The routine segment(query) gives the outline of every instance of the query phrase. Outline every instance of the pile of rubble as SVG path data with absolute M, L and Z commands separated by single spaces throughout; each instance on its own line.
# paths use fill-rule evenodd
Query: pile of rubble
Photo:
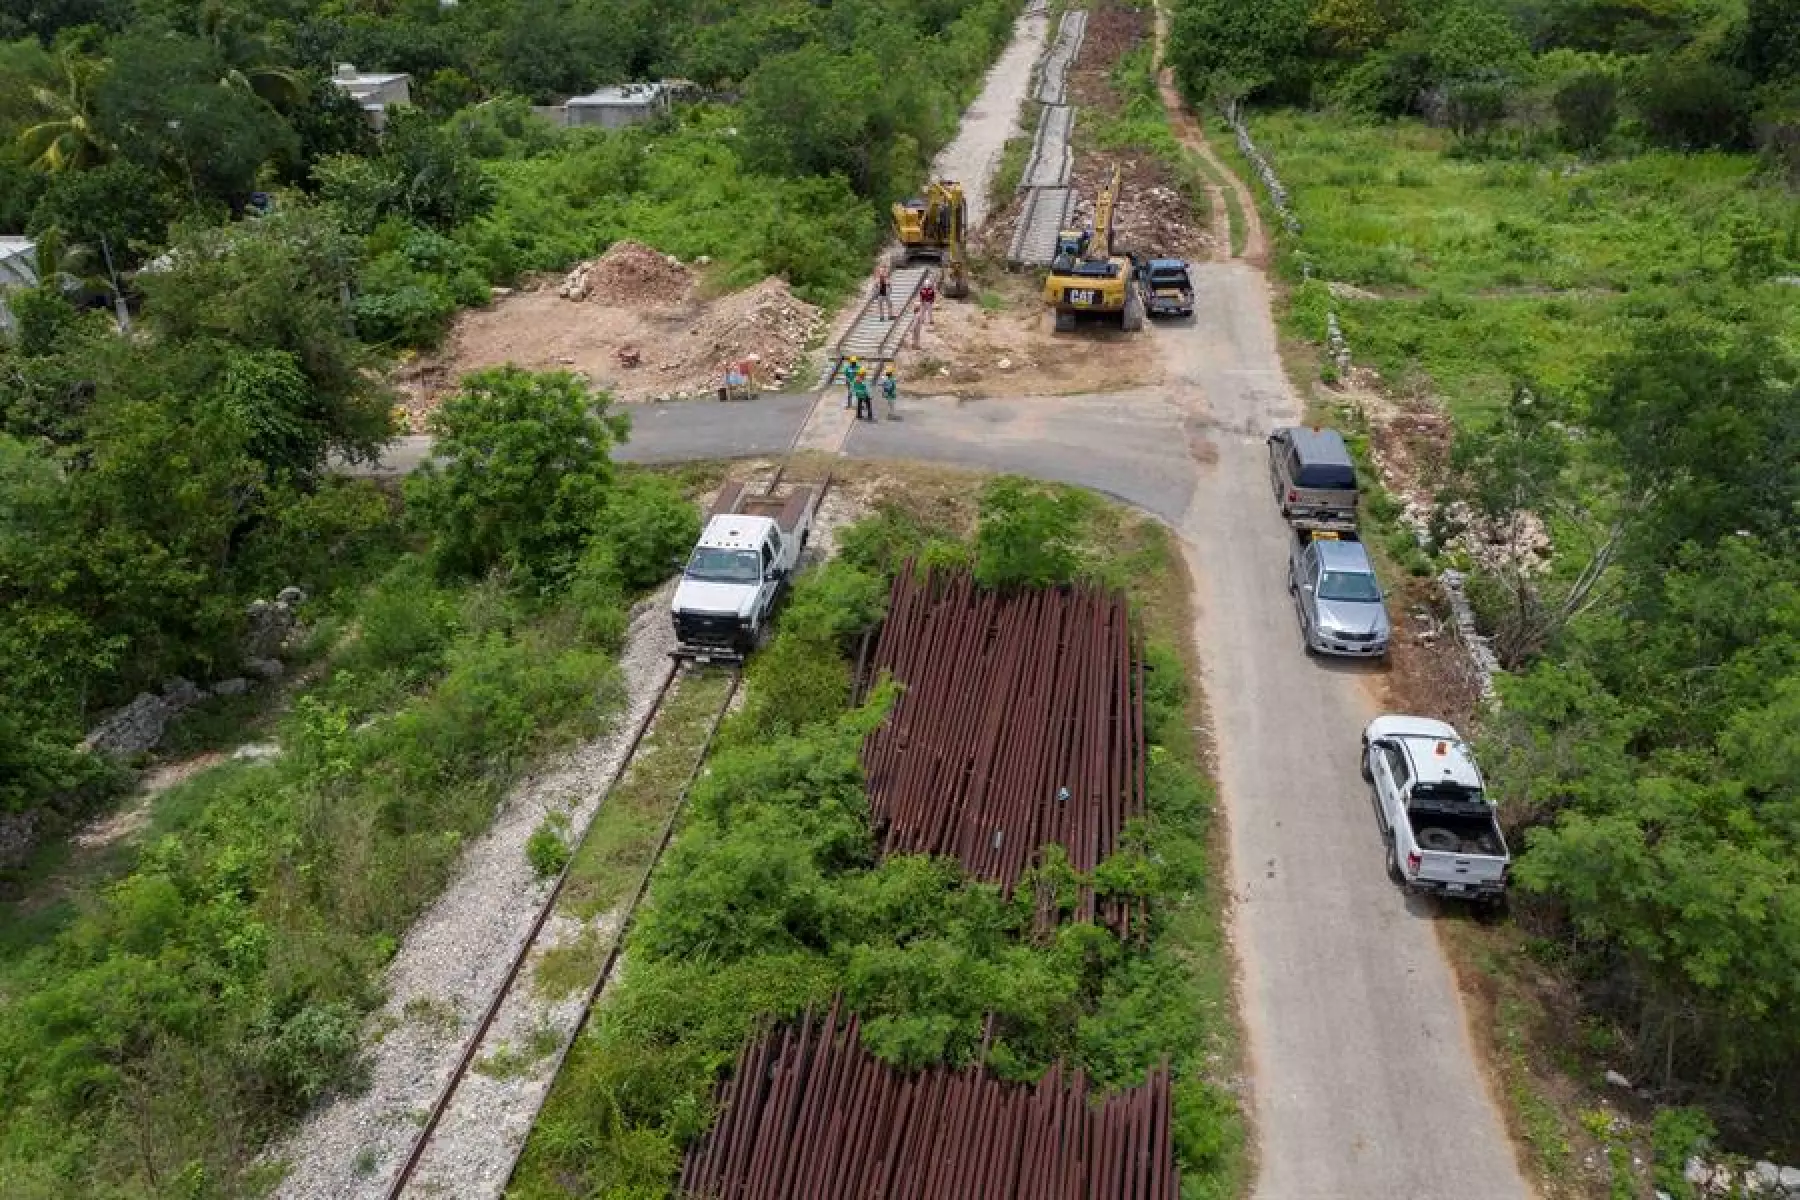
M 557 293 L 564 298 L 577 301 L 593 301 L 611 305 L 658 308 L 678 305 L 686 298 L 693 281 L 693 274 L 680 260 L 637 242 L 628 240 L 615 243 L 600 257 L 577 265 L 566 276 Z
M 820 326 L 821 309 L 793 295 L 785 281 L 772 276 L 747 289 L 721 298 L 693 325 L 692 332 L 701 361 L 693 364 L 707 373 L 717 372 L 721 364 L 755 358 L 757 384 L 766 388 L 784 383 L 803 357 L 806 348 Z
M 1691 1157 L 1685 1165 L 1684 1176 L 1697 1196 L 1705 1198 L 1765 1197 L 1769 1200 L 1800 1200 L 1800 1168 L 1759 1161 L 1742 1170 L 1726 1165 L 1709 1164 L 1698 1157 Z M 1659 1200 L 1668 1194 L 1658 1191 Z

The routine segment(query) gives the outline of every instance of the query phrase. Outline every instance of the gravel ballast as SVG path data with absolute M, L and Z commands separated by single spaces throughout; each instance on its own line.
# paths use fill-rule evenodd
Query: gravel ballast
M 668 616 L 669 586 L 636 607 L 620 658 L 627 703 L 608 732 L 559 756 L 514 789 L 486 832 L 471 843 L 454 880 L 406 936 L 384 979 L 388 1000 L 368 1021 L 364 1036 L 371 1064 L 370 1085 L 362 1094 L 340 1098 L 315 1112 L 268 1155 L 288 1165 L 288 1174 L 274 1194 L 284 1200 L 342 1200 L 383 1197 L 524 940 L 552 885 L 534 877 L 524 844 L 548 812 L 566 813 L 572 840 L 585 830 L 622 763 L 633 732 L 645 718 L 668 667 L 675 640 Z M 491 1126 L 464 1157 L 464 1122 L 441 1131 L 458 1139 L 444 1144 L 443 1171 L 434 1173 L 437 1194 L 467 1197 L 497 1194 L 492 1132 L 515 1148 L 526 1132 L 505 1119 L 516 1109 L 526 1124 L 545 1081 L 495 1079 L 472 1072 Z M 507 1005 L 496 1024 L 502 1039 L 523 1046 L 539 1014 Z M 580 1003 L 577 997 L 544 1008 L 547 1020 Z

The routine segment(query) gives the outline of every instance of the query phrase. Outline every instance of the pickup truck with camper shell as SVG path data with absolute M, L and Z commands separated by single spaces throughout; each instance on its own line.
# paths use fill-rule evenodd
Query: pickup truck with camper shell
M 1297 529 L 1356 531 L 1357 525 L 1358 484 L 1354 463 L 1341 435 L 1335 430 L 1318 427 L 1293 426 L 1276 429 L 1267 439 L 1272 487 L 1283 518 Z
M 713 507 L 698 542 L 686 562 L 670 604 L 680 657 L 722 661 L 740 661 L 765 639 L 775 609 L 790 584 L 810 535 L 823 487 L 796 484 L 775 495 L 749 494 L 742 483 L 727 483 Z
M 1409 890 L 1498 904 L 1504 899 L 1512 863 L 1496 814 L 1470 750 L 1450 724 L 1429 718 L 1389 713 L 1370 722 L 1362 736 L 1362 774 L 1371 784 L 1387 847 L 1389 875 Z

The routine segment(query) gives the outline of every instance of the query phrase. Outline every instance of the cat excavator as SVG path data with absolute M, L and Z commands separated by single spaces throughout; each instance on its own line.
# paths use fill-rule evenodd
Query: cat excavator
M 923 260 L 941 263 L 940 289 L 945 295 L 956 298 L 966 297 L 969 287 L 966 236 L 966 202 L 962 186 L 957 181 L 943 180 L 929 183 L 922 196 L 893 204 L 893 228 L 902 250 L 895 256 L 895 265 L 904 267 Z
M 1093 315 L 1118 320 L 1123 331 L 1134 332 L 1143 328 L 1145 308 L 1133 256 L 1117 251 L 1114 245 L 1114 216 L 1122 186 L 1122 171 L 1116 165 L 1107 186 L 1097 196 L 1092 230 L 1064 230 L 1058 234 L 1056 250 L 1044 287 L 1044 300 L 1055 312 L 1055 328 L 1059 333 L 1073 330 L 1080 315 Z

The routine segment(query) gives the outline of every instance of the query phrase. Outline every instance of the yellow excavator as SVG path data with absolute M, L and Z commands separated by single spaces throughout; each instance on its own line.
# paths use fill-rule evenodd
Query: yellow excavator
M 900 267 L 922 261 L 933 261 L 941 264 L 940 289 L 947 297 L 964 298 L 969 288 L 966 236 L 966 202 L 961 184 L 955 181 L 931 181 L 921 197 L 893 204 L 893 228 L 901 249 L 895 260 Z
M 1044 287 L 1044 301 L 1054 309 L 1057 332 L 1072 331 L 1079 316 L 1092 315 L 1118 319 L 1123 330 L 1133 333 L 1143 327 L 1145 306 L 1138 282 L 1135 261 L 1130 255 L 1114 251 L 1114 215 L 1122 187 L 1122 173 L 1116 165 L 1107 186 L 1097 195 L 1092 232 L 1066 229 L 1058 234 L 1056 251 Z

